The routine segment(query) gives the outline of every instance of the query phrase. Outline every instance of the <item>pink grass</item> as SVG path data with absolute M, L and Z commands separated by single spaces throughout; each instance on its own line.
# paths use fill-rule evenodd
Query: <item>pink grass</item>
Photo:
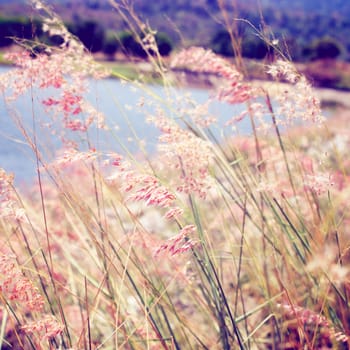
M 37 114 L 33 107 L 33 131 L 20 128 L 36 159 L 38 183 L 24 192 L 14 186 L 14 176 L 0 169 L 0 288 L 2 332 L 2 345 L 34 349 L 262 349 L 347 348 L 349 343 L 349 224 L 350 166 L 346 159 L 350 138 L 349 132 L 343 128 L 342 148 L 337 140 L 338 126 L 324 119 L 311 86 L 288 61 L 278 61 L 267 70 L 276 79 L 290 82 L 285 91 L 274 93 L 248 83 L 232 63 L 202 48 L 183 50 L 173 58 L 172 65 L 189 69 L 201 74 L 214 74 L 222 80 L 207 103 L 187 108 L 175 99 L 151 100 L 151 96 L 135 102 L 135 109 L 157 104 L 153 112 L 145 111 L 145 117 L 160 131 L 157 153 L 140 160 L 127 152 L 122 156 L 113 149 L 104 152 L 90 140 L 91 127 L 109 129 L 103 115 L 86 100 L 84 94 L 89 88 L 89 79 L 101 79 L 105 74 L 55 16 L 55 21 L 45 21 L 46 31 L 64 36 L 64 45 L 33 58 L 25 51 L 10 56 L 16 66 L 2 77 L 1 89 L 8 104 L 25 93 L 48 92 L 49 96 L 40 100 L 46 112 L 44 125 L 57 125 L 65 147 L 47 164 L 38 149 Z M 210 130 L 219 126 L 220 116 L 210 114 L 210 103 L 213 98 L 246 108 L 224 125 L 226 138 L 218 140 Z M 227 126 L 236 128 L 244 118 L 250 118 L 253 136 L 244 136 L 228 131 Z M 155 50 L 151 30 L 142 45 Z M 70 130 L 81 136 L 82 144 L 69 138 Z M 38 1 L 36 5 L 50 17 L 53 13 Z M 129 12 L 135 23 L 139 23 L 135 13 Z M 166 67 L 162 60 L 156 67 Z

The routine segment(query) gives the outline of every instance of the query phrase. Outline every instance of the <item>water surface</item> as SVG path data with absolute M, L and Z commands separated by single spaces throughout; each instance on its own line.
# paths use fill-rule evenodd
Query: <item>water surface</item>
M 145 89 L 140 89 L 115 79 L 106 79 L 96 82 L 91 80 L 87 98 L 95 107 L 105 115 L 107 124 L 110 130 L 106 131 L 93 128 L 88 135 L 90 145 L 101 151 L 111 151 L 119 153 L 125 153 L 127 148 L 131 153 L 136 154 L 140 152 L 140 139 L 145 146 L 146 151 L 151 154 L 155 154 L 156 150 L 158 131 L 152 124 L 146 122 L 146 117 L 155 113 L 157 103 L 171 116 L 176 117 L 176 109 L 180 104 L 184 105 L 189 96 L 198 104 L 205 103 L 210 97 L 210 91 L 203 89 L 176 89 L 166 90 L 161 86 L 146 86 Z M 36 175 L 36 159 L 32 149 L 20 129 L 25 130 L 33 141 L 33 126 L 35 125 L 36 141 L 47 162 L 52 161 L 59 150 L 63 145 L 58 136 L 54 134 L 54 125 L 50 129 L 46 126 L 51 122 L 51 118 L 42 106 L 41 101 L 50 94 L 60 92 L 56 91 L 44 92 L 35 90 L 32 96 L 28 94 L 19 98 L 14 104 L 9 105 L 2 99 L 0 103 L 0 167 L 15 174 L 16 183 L 30 183 Z M 214 133 L 219 138 L 223 137 L 222 130 L 230 133 L 229 128 L 221 129 L 225 122 L 239 112 L 243 107 L 235 107 L 215 101 L 210 108 L 210 113 L 218 118 L 219 122 L 218 126 L 214 127 Z M 88 148 L 85 134 L 70 132 L 65 136 L 83 144 Z M 250 129 L 248 121 L 244 121 L 240 126 L 240 132 L 247 133 Z M 168 107 L 163 102 L 169 99 L 175 102 Z M 4 72 L 10 68 L 0 66 L 0 73 Z M 146 101 L 142 107 L 138 107 L 140 101 Z M 152 101 L 152 107 L 148 105 L 147 101 Z M 61 117 L 57 116 L 58 122 Z

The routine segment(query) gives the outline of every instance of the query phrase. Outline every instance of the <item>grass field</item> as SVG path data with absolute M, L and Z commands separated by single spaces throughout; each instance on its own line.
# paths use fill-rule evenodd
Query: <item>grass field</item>
M 47 55 L 30 56 L 27 51 L 13 52 L 6 57 L 17 67 L 1 75 L 0 87 L 10 115 L 22 133 L 35 159 L 36 178 L 31 187 L 20 189 L 13 184 L 15 175 L 0 169 L 0 300 L 0 347 L 6 349 L 271 349 L 348 349 L 350 344 L 349 299 L 349 225 L 350 163 L 347 156 L 350 143 L 347 112 L 330 119 L 324 118 L 320 102 L 311 85 L 291 62 L 279 58 L 265 69 L 282 90 L 248 82 L 233 64 L 209 51 L 198 47 L 180 50 L 168 64 L 158 55 L 149 56 L 158 79 L 163 79 L 164 98 L 151 93 L 146 83 L 131 81 L 138 74 L 133 65 L 110 63 L 109 68 L 124 76 L 123 85 L 131 91 L 141 86 L 145 94 L 132 105 L 159 133 L 156 154 L 148 155 L 140 144 L 140 158 L 131 153 L 119 154 L 113 148 L 103 151 L 92 140 L 102 129 L 112 134 L 117 125 L 108 125 L 102 113 L 84 98 L 90 84 L 109 75 L 66 30 L 60 22 L 51 22 L 52 13 L 48 11 L 47 32 L 59 30 L 67 44 Z M 178 98 L 167 78 L 167 70 L 175 68 L 216 77 L 217 81 L 206 103 L 198 104 L 189 96 Z M 32 105 L 32 127 L 25 128 L 12 104 L 25 93 L 45 107 L 45 114 L 41 119 Z M 208 108 L 213 99 L 244 108 L 224 125 Z M 37 146 L 46 137 L 63 145 L 51 163 L 45 162 L 47 149 Z M 240 135 L 237 127 L 244 118 L 251 124 L 251 135 Z

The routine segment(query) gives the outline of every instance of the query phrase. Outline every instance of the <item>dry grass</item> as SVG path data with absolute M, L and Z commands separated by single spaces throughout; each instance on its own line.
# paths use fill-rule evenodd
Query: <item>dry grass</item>
M 49 349 L 347 349 L 349 342 L 349 194 L 350 164 L 347 158 L 350 141 L 346 115 L 324 121 L 321 114 L 319 102 L 310 85 L 289 62 L 279 61 L 269 67 L 270 76 L 290 83 L 288 92 L 269 94 L 266 89 L 246 83 L 234 65 L 208 51 L 194 47 L 179 53 L 171 64 L 221 77 L 221 83 L 212 97 L 233 105 L 246 106 L 244 111 L 223 125 L 208 112 L 207 105 L 199 105 L 190 100 L 178 99 L 165 80 L 166 98 L 150 94 L 134 104 L 159 131 L 157 154 L 137 161 L 132 154 L 119 155 L 113 150 L 102 152 L 89 136 L 109 127 L 101 114 L 83 98 L 92 75 L 96 79 L 103 77 L 103 72 L 60 24 L 54 21 L 54 29 L 59 28 L 69 45 L 33 59 L 27 53 L 10 55 L 18 67 L 2 76 L 2 91 L 8 103 L 25 93 L 32 93 L 34 102 L 43 90 L 50 95 L 38 101 L 46 107 L 45 122 L 32 110 L 33 130 L 21 129 L 37 160 L 37 180 L 31 189 L 21 193 L 13 184 L 13 177 L 4 171 L 0 172 L 0 210 L 1 244 L 0 279 L 2 308 L 1 348 Z M 62 140 L 62 149 L 53 162 L 46 163 L 38 145 L 44 129 L 37 130 L 38 125 L 50 126 L 47 133 Z M 252 136 L 240 136 L 235 127 L 243 119 L 248 119 L 252 127 Z M 160 56 L 152 55 L 151 59 L 164 79 L 166 67 Z M 225 137 L 220 139 L 211 132 L 219 129 Z M 72 143 L 71 134 L 79 135 L 80 143 Z M 22 117 L 14 114 L 19 126 Z M 52 133 L 53 124 L 59 128 Z

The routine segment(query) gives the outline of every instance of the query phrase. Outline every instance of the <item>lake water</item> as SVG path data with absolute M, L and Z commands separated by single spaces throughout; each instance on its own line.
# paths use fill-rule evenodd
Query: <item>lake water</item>
M 164 96 L 170 93 L 172 99 L 183 100 L 189 95 L 197 103 L 205 103 L 209 96 L 209 91 L 198 89 L 184 89 L 165 92 L 164 88 L 160 86 L 148 86 L 146 91 L 126 85 L 115 79 L 107 79 L 96 82 L 91 82 L 90 92 L 87 96 L 88 100 L 100 111 L 106 116 L 107 125 L 111 127 L 109 131 L 99 131 L 93 130 L 89 137 L 95 147 L 99 150 L 125 153 L 125 149 L 120 145 L 124 145 L 133 153 L 140 152 L 138 140 L 137 142 L 134 134 L 145 142 L 147 152 L 155 154 L 158 132 L 156 128 L 145 121 L 145 114 L 155 112 L 153 107 L 144 107 L 141 113 L 136 105 L 140 98 L 151 99 L 150 94 L 157 96 L 164 100 Z M 34 94 L 34 104 L 29 95 L 21 97 L 11 108 L 1 99 L 0 104 L 0 166 L 8 172 L 14 173 L 17 184 L 32 182 L 35 175 L 35 157 L 31 149 L 16 125 L 19 120 L 30 133 L 33 128 L 33 115 L 35 115 L 38 141 L 47 161 L 53 160 L 56 152 L 62 145 L 56 135 L 52 135 L 50 130 L 44 126 L 47 115 L 40 103 L 44 96 L 39 92 Z M 221 137 L 220 132 L 221 126 L 230 118 L 239 113 L 239 107 L 234 107 L 224 104 L 214 102 L 210 109 L 210 113 L 218 117 L 219 123 L 216 133 L 216 137 Z M 248 120 L 240 125 L 240 132 L 247 133 L 250 129 Z M 81 133 L 70 133 L 67 137 L 73 137 L 77 140 L 81 137 Z M 10 68 L 0 67 L 0 74 Z

